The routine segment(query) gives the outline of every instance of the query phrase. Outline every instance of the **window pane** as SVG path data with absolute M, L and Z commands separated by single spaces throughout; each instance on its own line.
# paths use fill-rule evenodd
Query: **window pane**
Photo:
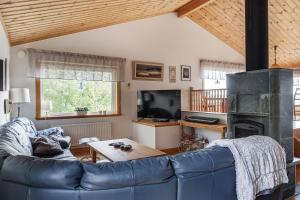
M 116 82 L 87 81 L 75 80 L 45 79 L 41 79 L 41 94 L 42 102 L 51 102 L 52 106 L 51 113 L 67 113 L 74 112 L 76 107 L 87 107 L 89 110 L 89 112 L 96 112 L 100 111 L 105 110 L 109 113 L 114 113 L 115 105 L 114 96 L 116 87 L 115 87 Z M 44 114 L 44 112 L 41 113 Z

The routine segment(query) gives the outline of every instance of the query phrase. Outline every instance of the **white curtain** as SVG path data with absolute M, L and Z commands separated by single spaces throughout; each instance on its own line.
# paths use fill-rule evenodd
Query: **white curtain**
M 294 69 L 294 80 L 293 78 L 294 82 L 294 86 L 300 86 L 300 69 Z
M 245 66 L 244 64 L 236 63 L 225 62 L 209 60 L 201 60 L 200 63 L 200 74 L 202 79 L 224 80 L 226 79 L 226 74 L 231 74 L 245 71 Z
M 124 81 L 124 74 L 126 62 L 125 58 L 108 57 L 102 56 L 64 52 L 50 51 L 46 50 L 28 49 L 29 57 L 29 64 L 28 77 L 34 77 L 48 79 L 80 80 L 95 81 Z

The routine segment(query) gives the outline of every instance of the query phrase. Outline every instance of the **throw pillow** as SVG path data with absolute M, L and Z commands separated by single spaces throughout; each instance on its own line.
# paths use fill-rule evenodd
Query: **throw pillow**
M 33 149 L 33 154 L 34 156 L 43 157 L 51 157 L 65 153 L 61 147 L 59 142 L 53 138 L 44 136 L 42 136 L 40 137 L 31 138 L 32 145 Z

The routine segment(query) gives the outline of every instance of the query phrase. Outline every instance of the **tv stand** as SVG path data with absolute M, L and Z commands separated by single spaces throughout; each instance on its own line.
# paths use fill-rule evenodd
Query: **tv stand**
M 152 121 L 155 122 L 168 122 L 171 120 L 164 118 L 153 118 Z
M 137 121 L 133 121 L 133 137 L 134 141 L 138 142 L 146 146 L 164 151 L 165 150 L 178 150 L 178 147 L 180 143 L 181 134 L 180 123 L 176 121 L 162 122 L 154 122 L 153 119 L 144 119 Z

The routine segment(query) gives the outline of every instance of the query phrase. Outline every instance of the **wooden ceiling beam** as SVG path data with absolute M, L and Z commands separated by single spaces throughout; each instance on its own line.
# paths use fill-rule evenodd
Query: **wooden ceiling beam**
M 176 10 L 177 14 L 178 17 L 182 17 L 186 16 L 191 13 L 198 9 L 199 9 L 212 2 L 214 0 L 193 0 L 189 2 Z

